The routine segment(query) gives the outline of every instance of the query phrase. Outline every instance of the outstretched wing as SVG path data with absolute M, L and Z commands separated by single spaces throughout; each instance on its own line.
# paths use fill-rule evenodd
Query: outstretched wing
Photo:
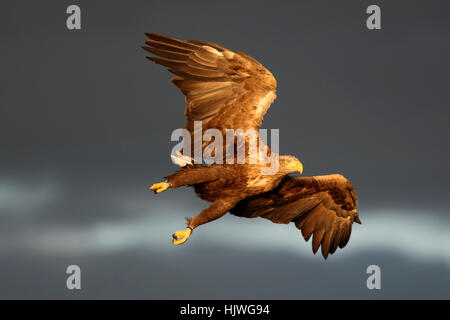
M 310 177 L 294 177 L 286 176 L 277 188 L 269 192 L 243 200 L 234 208 L 230 212 L 235 215 L 243 217 L 262 217 L 277 223 L 295 223 L 296 227 L 301 230 L 303 237 L 307 242 L 313 234 L 312 247 L 314 255 L 321 245 L 322 254 L 325 258 L 334 253 L 338 247 L 343 248 L 349 242 L 353 222 L 361 223 L 356 209 L 357 197 L 350 182 L 340 174 Z
M 149 52 L 160 57 L 146 57 L 152 61 L 168 68 L 168 70 L 177 76 L 170 80 L 184 93 L 186 103 L 185 114 L 188 120 L 185 127 L 194 136 L 194 121 L 202 121 L 202 131 L 212 128 L 220 130 L 225 138 L 225 129 L 241 129 L 245 131 L 249 129 L 258 129 L 261 124 L 264 115 L 276 97 L 276 81 L 272 74 L 258 62 L 243 52 L 234 52 L 213 43 L 191 40 L 180 40 L 165 36 L 152 33 L 145 33 L 150 39 L 143 48 Z

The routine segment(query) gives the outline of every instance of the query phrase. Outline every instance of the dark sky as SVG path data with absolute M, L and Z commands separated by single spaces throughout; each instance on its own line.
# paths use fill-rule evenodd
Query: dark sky
M 130 2 L 76 1 L 82 12 L 82 30 L 70 31 L 65 26 L 69 1 L 3 2 L 0 6 L 0 32 L 2 40 L 0 55 L 0 298 L 274 298 L 450 298 L 450 178 L 449 123 L 450 115 L 450 3 L 446 1 L 376 1 L 381 8 L 382 30 L 369 31 L 366 27 L 368 1 L 327 1 L 134 1 Z M 280 153 L 296 155 L 305 166 L 304 175 L 341 173 L 351 180 L 359 197 L 359 210 L 363 225 L 356 225 L 349 245 L 326 261 L 311 253 L 310 243 L 305 243 L 293 226 L 277 226 L 261 220 L 246 220 L 228 216 L 198 229 L 183 248 L 170 245 L 170 234 L 184 227 L 184 216 L 193 216 L 206 206 L 190 189 L 173 190 L 156 197 L 146 188 L 176 169 L 169 156 L 174 143 L 169 140 L 173 130 L 184 126 L 184 96 L 169 82 L 170 74 L 163 68 L 149 62 L 140 46 L 145 42 L 144 32 L 162 33 L 179 38 L 212 41 L 230 49 L 248 53 L 269 69 L 278 81 L 277 98 L 265 118 L 263 128 L 280 128 Z M 70 264 L 79 264 L 83 273 L 83 288 L 79 293 L 65 289 L 65 268 Z M 382 271 L 382 290 L 374 292 L 365 287 L 367 265 L 378 264 Z M 190 291 L 181 293 L 175 288 L 189 285 Z

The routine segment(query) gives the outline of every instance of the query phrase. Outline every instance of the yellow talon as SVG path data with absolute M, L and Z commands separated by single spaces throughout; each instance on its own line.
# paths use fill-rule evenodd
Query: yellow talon
M 176 231 L 172 236 L 173 238 L 172 243 L 175 245 L 180 245 L 187 241 L 187 240 L 190 236 L 192 232 L 192 229 L 190 228 L 185 228 L 187 229 L 180 231 Z
M 157 183 L 153 184 L 150 188 L 150 190 L 152 190 L 156 193 L 160 193 L 166 190 L 170 187 L 169 183 L 165 182 L 160 182 L 162 183 Z

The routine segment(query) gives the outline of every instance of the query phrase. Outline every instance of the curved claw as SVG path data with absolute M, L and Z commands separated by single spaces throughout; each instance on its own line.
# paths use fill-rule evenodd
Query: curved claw
M 150 190 L 153 190 L 155 194 L 161 193 L 162 192 L 166 190 L 170 187 L 170 184 L 166 182 L 160 182 L 162 183 L 157 183 L 153 184 L 150 188 Z
M 173 239 L 172 242 L 175 245 L 180 245 L 187 241 L 187 240 L 190 236 L 192 233 L 192 229 L 188 228 L 184 229 L 186 230 L 176 231 L 172 236 Z

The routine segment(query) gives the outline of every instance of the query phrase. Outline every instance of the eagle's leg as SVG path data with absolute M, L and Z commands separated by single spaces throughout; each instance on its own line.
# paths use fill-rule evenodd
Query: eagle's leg
M 189 227 L 184 230 L 176 231 L 172 236 L 172 243 L 175 245 L 180 245 L 187 241 L 187 240 L 190 236 L 191 235 L 193 230 Z
M 216 179 L 221 173 L 222 167 L 212 166 L 206 167 L 200 166 L 202 167 L 192 167 L 183 169 L 165 178 L 163 182 L 153 184 L 149 189 L 152 190 L 157 194 L 161 193 L 169 188 L 177 188 L 183 186 L 187 186 L 205 182 Z
M 212 221 L 217 219 L 221 217 L 235 206 L 239 201 L 239 199 L 221 199 L 213 202 L 209 208 L 203 210 L 200 214 L 196 215 L 193 219 L 187 219 L 188 226 L 185 230 L 177 231 L 172 235 L 173 239 L 172 244 L 179 245 L 185 242 L 190 236 L 195 228 L 201 225 Z
M 160 193 L 166 190 L 171 187 L 171 186 L 170 182 L 165 181 L 163 182 L 153 184 L 150 188 L 150 190 L 153 190 L 155 194 Z

